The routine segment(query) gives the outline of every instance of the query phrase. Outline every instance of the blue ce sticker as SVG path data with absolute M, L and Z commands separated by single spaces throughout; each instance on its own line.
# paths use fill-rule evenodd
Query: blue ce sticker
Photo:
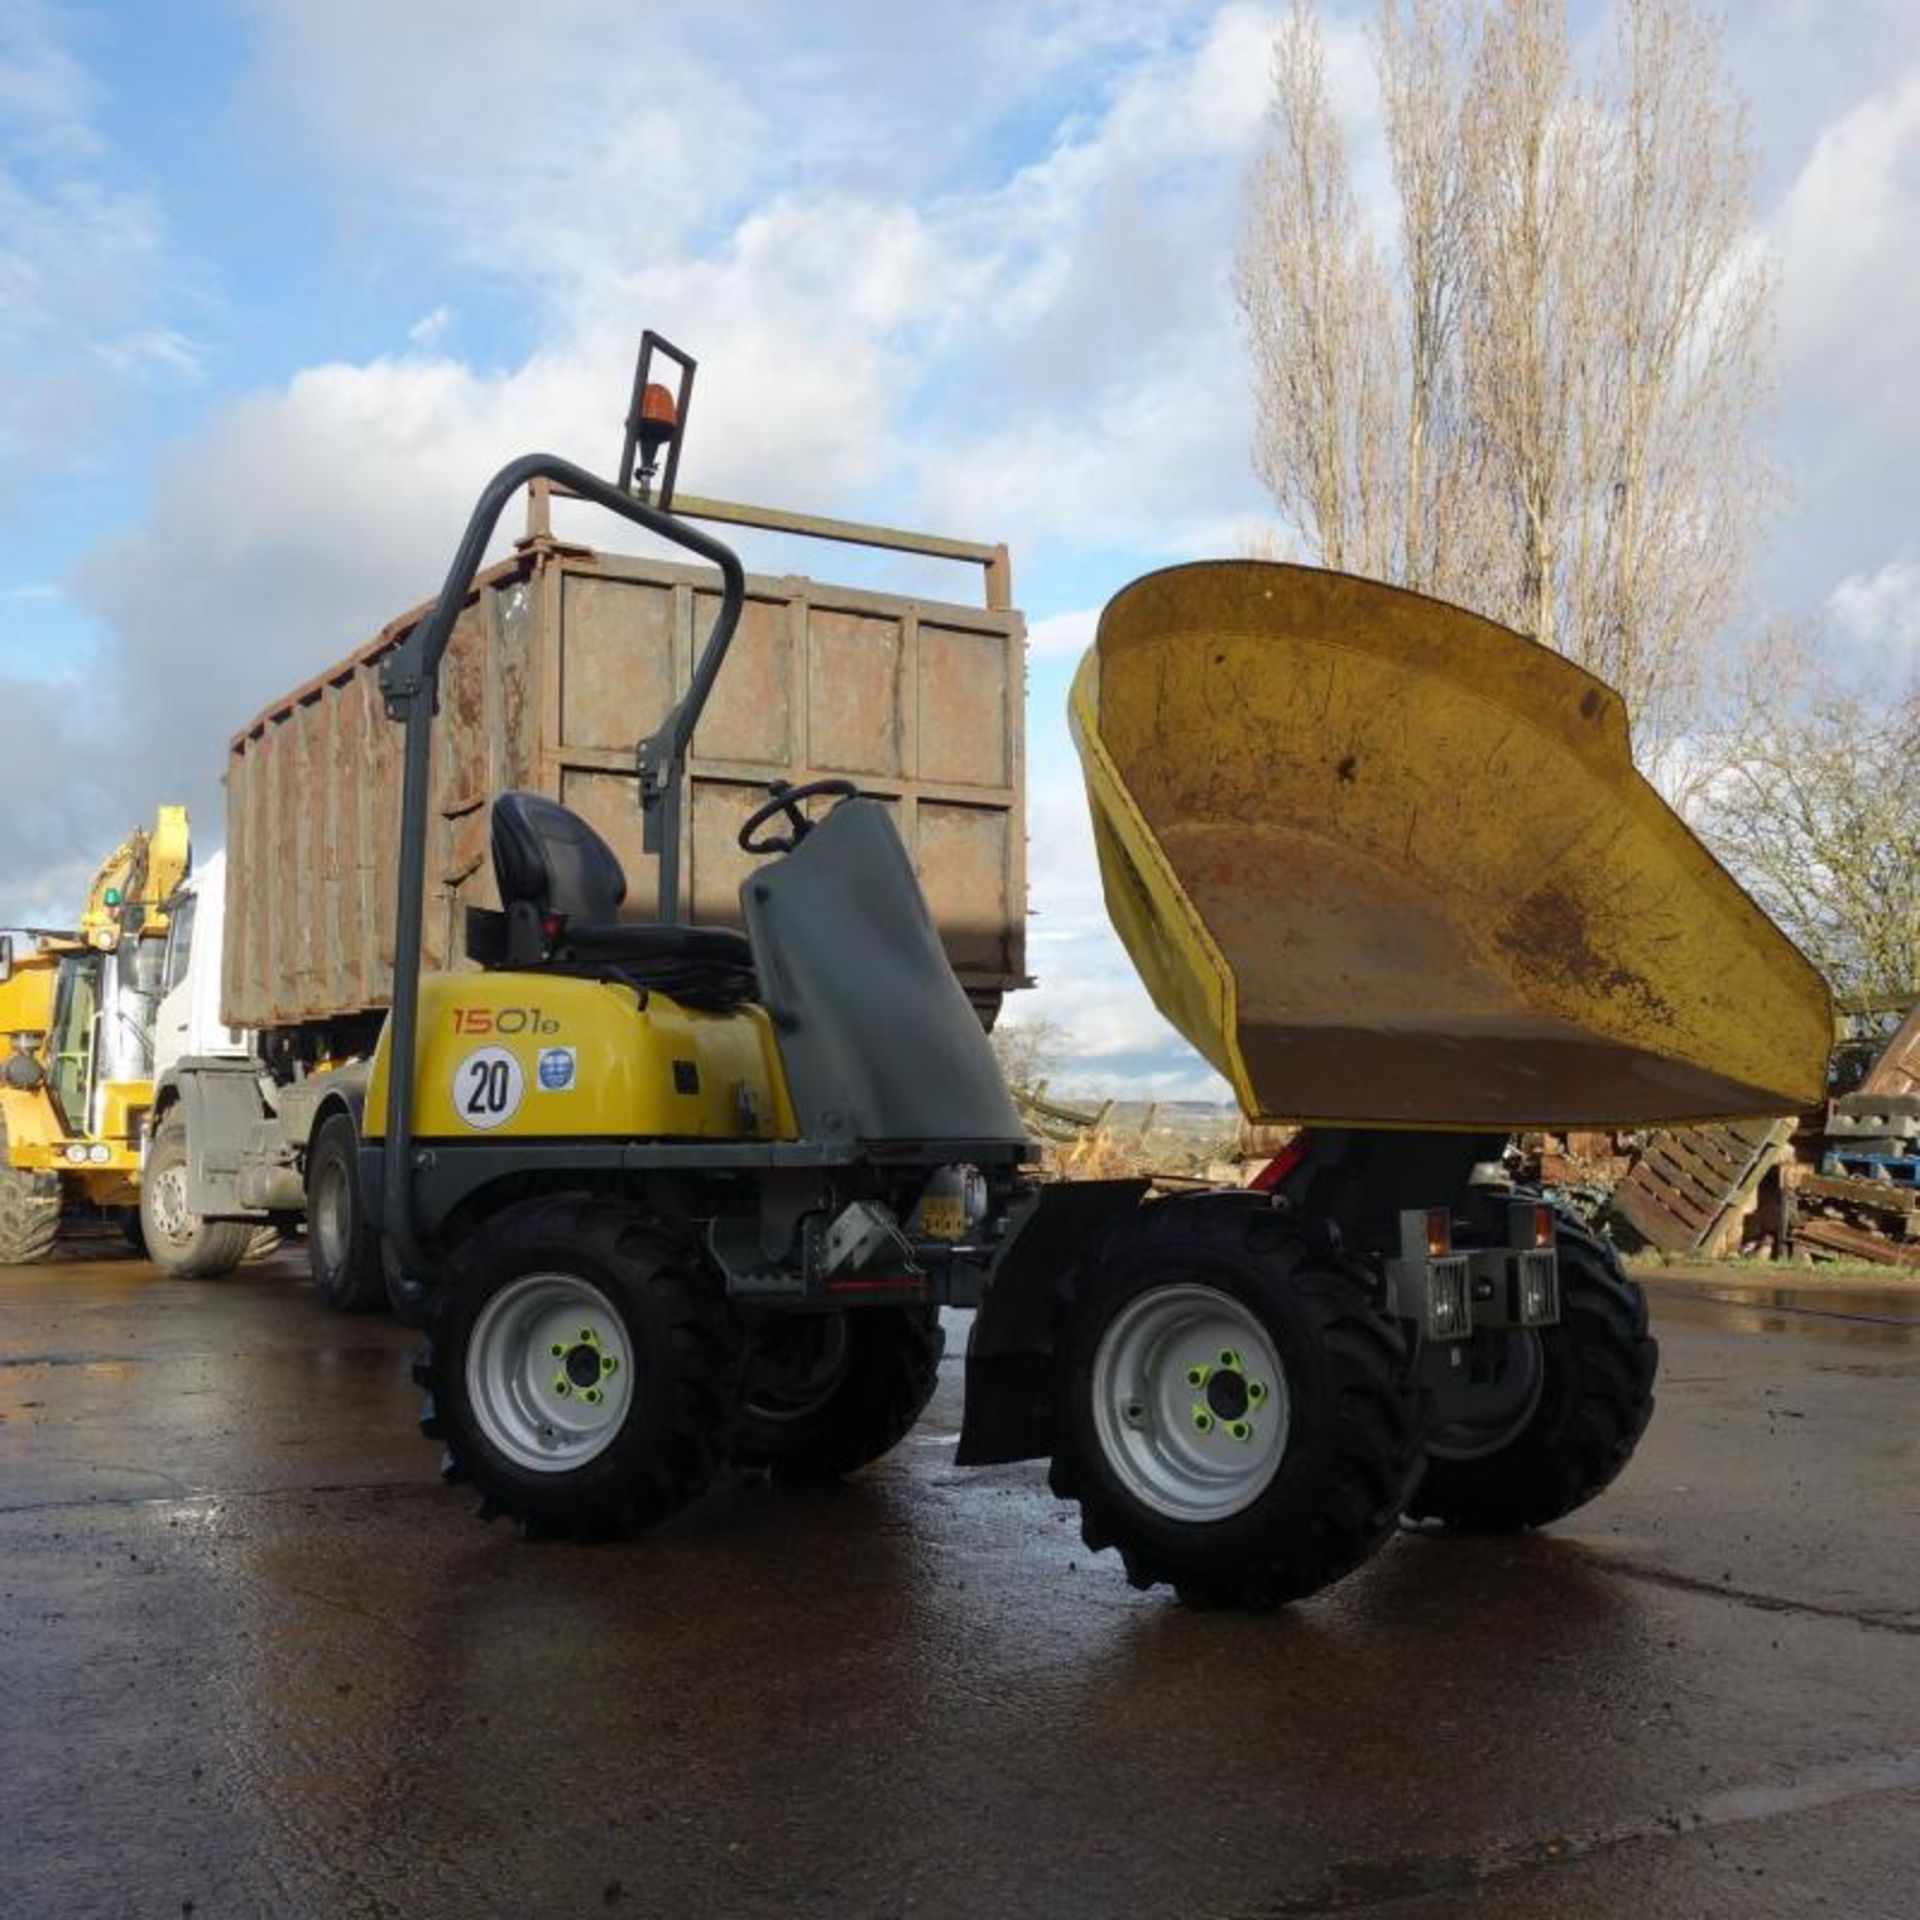
M 576 1063 L 575 1049 L 568 1047 L 550 1047 L 541 1050 L 538 1058 L 537 1075 L 540 1088 L 545 1091 L 563 1091 L 571 1088 L 575 1081 Z

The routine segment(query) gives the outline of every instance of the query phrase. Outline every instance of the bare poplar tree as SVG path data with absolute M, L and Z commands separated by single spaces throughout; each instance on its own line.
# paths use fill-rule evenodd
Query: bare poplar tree
M 1240 295 L 1249 312 L 1260 315 L 1251 337 L 1256 366 L 1257 466 L 1289 520 L 1306 533 L 1327 565 L 1376 574 L 1392 565 L 1398 384 L 1395 377 L 1390 284 L 1350 190 L 1341 130 L 1326 93 L 1322 42 L 1308 0 L 1298 0 L 1274 39 L 1273 141 L 1261 171 Z
M 1574 73 L 1562 0 L 1383 0 L 1375 47 L 1382 125 L 1399 220 L 1386 248 L 1371 235 L 1352 194 L 1339 122 L 1328 97 L 1320 31 L 1307 0 L 1299 0 L 1275 40 L 1273 137 L 1259 169 L 1238 278 L 1258 397 L 1257 464 L 1282 511 L 1320 560 L 1442 594 L 1531 632 L 1606 677 L 1627 698 L 1643 753 L 1657 754 L 1694 713 L 1706 657 L 1735 607 L 1754 516 L 1771 487 L 1754 428 L 1765 400 L 1772 274 L 1745 239 L 1751 168 L 1743 119 L 1719 67 L 1716 35 L 1687 0 L 1617 0 L 1613 50 L 1591 82 Z

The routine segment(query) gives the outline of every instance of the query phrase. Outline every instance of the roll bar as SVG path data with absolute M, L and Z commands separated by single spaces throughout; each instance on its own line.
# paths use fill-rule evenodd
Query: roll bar
M 658 917 L 664 924 L 678 920 L 680 824 L 688 747 L 737 626 L 744 599 L 744 571 L 736 554 L 724 543 L 558 456 L 534 452 L 502 467 L 480 493 L 433 608 L 382 663 L 380 681 L 387 715 L 404 727 L 403 764 L 393 993 L 388 1025 L 387 1123 L 382 1158 L 381 1226 L 407 1269 L 425 1265 L 414 1224 L 412 1181 L 412 1122 L 423 932 L 431 741 L 437 702 L 437 672 L 500 515 L 516 492 L 533 481 L 548 480 L 714 563 L 722 577 L 722 603 L 685 695 L 638 750 L 644 846 L 658 855 Z

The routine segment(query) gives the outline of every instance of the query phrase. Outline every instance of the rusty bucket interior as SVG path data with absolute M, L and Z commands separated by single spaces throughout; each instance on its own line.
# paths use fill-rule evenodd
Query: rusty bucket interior
M 1305 567 L 1237 560 L 1176 567 L 1138 580 L 1111 601 L 1073 686 L 1071 721 L 1085 771 L 1109 915 L 1161 1012 L 1229 1080 L 1249 1118 L 1363 1125 L 1476 1129 L 1661 1124 L 1798 1110 L 1822 1097 L 1833 1022 L 1826 983 L 1632 766 L 1625 708 L 1613 690 L 1549 648 L 1456 607 L 1366 580 Z

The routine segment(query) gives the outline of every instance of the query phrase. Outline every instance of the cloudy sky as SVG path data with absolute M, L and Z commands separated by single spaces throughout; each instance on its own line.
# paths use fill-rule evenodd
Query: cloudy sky
M 220 839 L 219 765 L 233 727 L 434 587 L 477 483 L 504 457 L 537 445 L 610 466 L 638 328 L 652 323 L 700 356 L 700 393 L 682 480 L 687 489 L 1009 541 L 1032 634 L 1032 962 L 1043 983 L 1021 1010 L 1064 1027 L 1083 1083 L 1178 1094 L 1217 1085 L 1156 1019 L 1103 925 L 1063 710 L 1068 673 L 1104 598 L 1152 565 L 1240 548 L 1266 517 L 1249 465 L 1247 380 L 1228 283 L 1250 160 L 1261 137 L 1272 7 L 1102 0 L 710 1 L 692 8 L 597 0 L 179 0 L 163 5 L 0 0 L 0 925 L 71 914 L 91 863 L 161 798 L 192 804 L 203 854 Z M 1911 366 L 1920 293 L 1920 11 L 1907 0 L 1759 0 L 1735 10 L 1725 51 L 1761 153 L 1758 222 L 1782 269 L 1777 440 L 1794 492 L 1762 550 L 1755 609 L 1824 610 L 1849 656 L 1907 671 L 1920 653 L 1920 390 Z M 1371 9 L 1327 5 L 1333 71 L 1364 188 L 1379 175 L 1360 22 Z

